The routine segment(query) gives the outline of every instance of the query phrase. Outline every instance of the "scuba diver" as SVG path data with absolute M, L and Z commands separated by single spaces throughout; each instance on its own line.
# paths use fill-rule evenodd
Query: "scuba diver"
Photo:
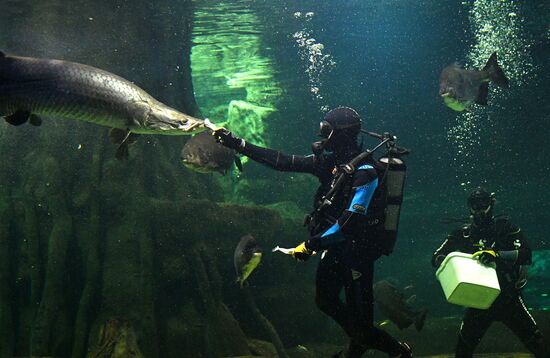
M 396 226 L 394 232 L 384 230 L 388 197 L 385 184 L 389 177 L 390 159 L 397 163 L 397 174 L 401 170 L 401 192 L 404 179 L 403 162 L 391 157 L 406 154 L 405 150 L 393 145 L 395 137 L 388 135 L 376 135 L 382 142 L 371 151 L 363 151 L 357 141 L 361 128 L 361 119 L 356 111 L 347 107 L 339 107 L 329 112 L 320 124 L 320 141 L 313 143 L 313 155 L 287 155 L 275 150 L 256 146 L 236 137 L 224 127 L 214 130 L 213 134 L 218 142 L 258 162 L 280 171 L 308 173 L 316 176 L 321 181 L 314 200 L 315 211 L 307 217 L 306 223 L 310 232 L 310 238 L 296 247 L 291 253 L 296 260 L 305 261 L 315 252 L 326 251 L 318 266 L 316 277 L 316 303 L 319 309 L 334 319 L 344 330 L 350 339 L 349 345 L 334 357 L 360 358 L 367 349 L 375 349 L 388 353 L 391 357 L 412 358 L 412 351 L 408 344 L 398 341 L 386 332 L 373 325 L 373 280 L 374 262 L 382 255 L 391 252 L 396 234 Z M 373 159 L 372 152 L 385 144 L 389 148 L 385 166 Z M 398 213 L 386 222 L 396 223 Z M 339 296 L 343 288 L 346 300 L 342 302 Z M 400 205 L 391 204 L 398 210 Z
M 437 268 L 448 254 L 454 251 L 470 253 L 484 265 L 496 266 L 496 270 L 501 290 L 500 294 L 488 309 L 467 308 L 464 315 L 460 329 L 455 353 L 457 358 L 472 357 L 475 349 L 492 322 L 499 321 L 507 326 L 537 358 L 548 358 L 549 354 L 543 340 L 543 336 L 536 323 L 526 308 L 522 295 L 522 289 L 527 281 L 527 268 L 531 263 L 531 251 L 519 227 L 512 224 L 507 217 L 495 217 L 493 213 L 494 205 L 496 201 L 494 193 L 490 193 L 479 187 L 469 195 L 467 202 L 470 212 L 470 222 L 461 228 L 450 233 L 444 242 L 434 253 L 432 259 L 432 265 Z

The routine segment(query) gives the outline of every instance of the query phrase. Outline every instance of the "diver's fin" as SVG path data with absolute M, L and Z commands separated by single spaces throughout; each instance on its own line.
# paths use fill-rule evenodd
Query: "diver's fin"
M 0 58 L 3 57 L 5 57 L 5 55 L 1 50 L 0 52 Z
M 480 105 L 487 105 L 488 101 L 489 82 L 484 82 L 480 84 L 480 85 L 477 98 L 476 97 L 475 103 L 479 104 Z
M 424 324 L 428 311 L 429 310 L 425 309 L 421 311 L 417 317 L 414 324 L 417 331 L 420 332 L 423 328 Z
M 29 117 L 29 123 L 33 126 L 37 126 L 35 127 L 41 126 L 42 122 L 42 118 L 34 114 L 31 114 Z
M 17 110 L 16 112 L 10 115 L 5 117 L 6 122 L 12 125 L 18 126 L 23 124 L 29 120 L 29 116 L 31 115 L 29 111 L 21 110 Z
M 237 168 L 240 172 L 243 172 L 243 165 L 241 160 L 239 156 L 235 156 L 235 157 L 234 161 Z
M 489 78 L 492 81 L 500 87 L 507 88 L 509 87 L 509 81 L 504 72 L 497 62 L 497 55 L 495 51 L 490 57 L 482 71 L 486 71 Z

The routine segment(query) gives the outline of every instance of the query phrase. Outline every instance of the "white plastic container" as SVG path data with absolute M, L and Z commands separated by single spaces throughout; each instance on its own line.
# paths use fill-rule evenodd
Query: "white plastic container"
M 500 287 L 495 269 L 484 265 L 471 256 L 473 255 L 460 252 L 451 252 L 443 261 L 436 273 L 436 277 L 440 282 L 447 300 L 450 303 L 472 308 L 485 309 L 489 308 L 500 293 Z

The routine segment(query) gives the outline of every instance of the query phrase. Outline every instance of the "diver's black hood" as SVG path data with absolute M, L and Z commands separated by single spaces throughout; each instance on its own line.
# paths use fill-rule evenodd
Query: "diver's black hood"
M 471 217 L 475 225 L 481 227 L 493 224 L 494 218 L 493 209 L 495 201 L 494 193 L 490 193 L 482 188 L 478 188 L 471 192 L 468 198 L 467 203 L 470 211 Z
M 339 153 L 340 156 L 347 152 L 355 152 L 358 150 L 357 139 L 361 129 L 361 120 L 358 113 L 354 109 L 347 107 L 339 107 L 329 111 L 320 124 L 320 130 L 319 135 L 323 138 L 321 141 L 314 143 L 313 150 L 316 155 L 323 150 L 327 150 L 331 152 Z

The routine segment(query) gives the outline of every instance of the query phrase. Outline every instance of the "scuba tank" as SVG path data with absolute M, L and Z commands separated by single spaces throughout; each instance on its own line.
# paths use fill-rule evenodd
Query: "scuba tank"
M 385 193 L 385 211 L 384 227 L 385 235 L 384 242 L 380 242 L 383 255 L 388 255 L 393 251 L 397 238 L 398 227 L 400 215 L 401 207 L 403 200 L 404 186 L 406 174 L 406 166 L 402 159 L 388 155 L 383 157 L 378 160 L 379 165 L 383 167 L 384 173 L 382 179 L 382 186 Z

